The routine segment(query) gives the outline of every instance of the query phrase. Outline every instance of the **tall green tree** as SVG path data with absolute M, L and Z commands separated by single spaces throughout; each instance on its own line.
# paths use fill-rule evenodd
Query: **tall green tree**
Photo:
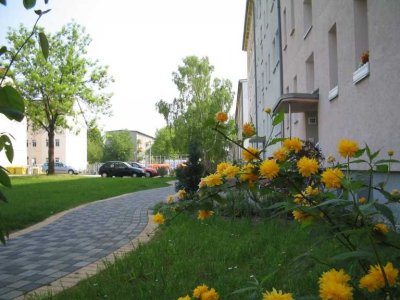
M 189 56 L 183 59 L 183 65 L 178 67 L 178 71 L 173 73 L 173 80 L 178 90 L 179 94 L 171 103 L 161 100 L 156 104 L 157 111 L 162 114 L 169 125 L 174 129 L 173 146 L 177 152 L 182 153 L 188 152 L 190 142 L 195 140 L 200 141 L 204 159 L 208 170 L 216 162 L 226 158 L 228 146 L 227 141 L 213 131 L 214 120 L 215 114 L 219 111 L 229 112 L 233 101 L 232 85 L 230 81 L 212 77 L 214 68 L 210 63 L 207 57 L 199 58 L 195 56 Z M 232 131 L 235 127 L 231 124 Z
M 173 156 L 178 153 L 174 150 L 173 143 L 174 132 L 172 128 L 168 127 L 164 127 L 164 128 L 159 129 L 156 131 L 154 143 L 152 145 L 151 152 L 152 150 L 152 155 L 159 156 L 166 156 L 170 157 Z
M 104 152 L 104 139 L 99 128 L 92 122 L 89 127 L 88 131 L 87 132 L 87 144 L 88 142 L 87 148 L 88 150 L 87 159 L 89 163 L 93 163 L 100 162 L 103 160 Z
M 127 161 L 132 160 L 133 156 L 134 146 L 132 138 L 128 130 L 118 131 L 110 132 L 106 135 L 106 139 L 104 149 L 104 161 L 113 160 L 123 161 Z
M 39 44 L 42 36 L 37 33 L 37 39 L 32 39 L 27 42 L 15 64 L 12 77 L 25 101 L 27 115 L 29 124 L 35 130 L 43 130 L 47 132 L 49 143 L 48 151 L 49 165 L 49 174 L 54 174 L 54 137 L 57 130 L 73 128 L 81 114 L 87 117 L 89 112 L 93 115 L 109 113 L 111 94 L 104 91 L 112 80 L 107 71 L 107 67 L 99 65 L 97 61 L 93 61 L 87 57 L 87 48 L 91 41 L 89 35 L 85 33 L 85 29 L 78 24 L 73 22 L 66 25 L 58 32 L 47 37 L 50 50 L 47 57 L 43 57 Z M 12 29 L 8 32 L 7 39 L 11 46 L 9 52 L 12 56 L 30 33 L 22 24 L 18 29 Z

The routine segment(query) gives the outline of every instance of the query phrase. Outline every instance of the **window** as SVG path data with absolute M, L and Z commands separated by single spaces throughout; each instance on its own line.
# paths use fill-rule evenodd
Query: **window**
M 304 39 L 307 37 L 312 27 L 312 1 L 310 0 L 304 0 L 303 3 L 303 13 L 304 31 Z
M 49 145 L 49 141 L 50 140 L 46 139 L 46 147 L 50 146 Z
M 308 58 L 306 61 L 306 84 L 307 92 L 311 93 L 313 92 L 315 88 L 314 77 L 314 59 L 313 52 Z
M 59 157 L 55 157 L 55 162 L 58 163 L 60 162 L 60 158 Z
M 29 145 L 29 140 L 27 140 L 26 143 L 26 147 L 30 146 Z M 28 160 L 29 160 L 29 159 L 28 158 Z
M 295 19 L 294 4 L 294 0 L 290 0 L 291 19 L 290 30 L 290 35 L 294 35 L 293 34 L 295 30 Z
M 55 145 L 56 147 L 60 147 L 60 140 L 59 139 L 55 139 Z
M 367 4 L 367 0 L 354 0 L 354 24 L 355 32 L 354 30 L 355 37 L 354 35 L 355 45 L 355 60 L 356 66 L 355 64 L 356 69 L 362 64 L 367 61 L 361 62 L 362 55 L 367 52 L 369 48 L 368 43 L 368 23 Z
M 328 34 L 329 58 L 329 66 L 330 86 L 330 90 L 328 98 L 331 100 L 338 96 L 338 64 L 337 47 L 337 43 L 336 24 L 334 24 L 331 29 L 330 29 Z
M 308 125 L 317 125 L 317 117 L 315 116 L 311 116 L 313 117 L 308 117 Z
M 297 93 L 297 76 L 298 75 L 294 76 L 293 81 L 293 92 L 296 93 Z
M 36 147 L 36 140 L 32 140 L 32 147 Z
M 286 8 L 284 8 L 283 13 L 283 42 L 284 46 L 283 49 L 284 51 L 287 47 L 287 23 Z

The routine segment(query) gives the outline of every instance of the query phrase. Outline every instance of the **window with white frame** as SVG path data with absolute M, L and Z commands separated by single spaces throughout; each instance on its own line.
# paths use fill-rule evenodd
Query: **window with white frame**
M 304 39 L 306 38 L 312 27 L 312 1 L 310 0 L 304 0 L 303 3 L 303 14 L 304 32 Z
M 60 139 L 55 139 L 55 145 L 56 147 L 60 147 Z

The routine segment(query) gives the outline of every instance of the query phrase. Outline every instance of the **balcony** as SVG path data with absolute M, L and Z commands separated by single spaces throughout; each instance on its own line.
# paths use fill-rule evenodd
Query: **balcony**
M 286 113 L 310 112 L 319 110 L 318 109 L 319 96 L 318 92 L 316 92 L 311 94 L 307 93 L 295 93 L 283 94 L 278 100 L 273 110 L 275 112 L 283 111 Z

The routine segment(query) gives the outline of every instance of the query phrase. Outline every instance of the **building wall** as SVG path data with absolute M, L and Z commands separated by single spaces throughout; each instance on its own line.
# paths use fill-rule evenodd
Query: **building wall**
M 27 135 L 26 130 L 27 126 L 26 123 L 26 119 L 24 119 L 20 122 L 12 121 L 0 114 L 0 124 L 1 132 L 7 133 L 11 139 L 14 151 L 14 158 L 12 162 L 9 162 L 7 158 L 4 150 L 0 152 L 0 165 L 4 167 L 11 166 L 27 166 L 27 152 L 26 145 Z
M 238 85 L 238 91 L 236 103 L 235 116 L 235 122 L 238 136 L 236 137 L 240 140 L 244 139 L 243 138 L 243 134 L 242 129 L 244 123 L 250 122 L 249 106 L 248 99 L 248 79 L 240 79 Z M 239 146 L 233 145 L 233 152 L 232 156 L 234 160 L 242 160 L 242 150 Z M 244 147 L 249 147 L 249 141 L 247 138 L 244 142 Z
M 313 55 L 314 73 L 314 90 L 319 89 L 318 125 L 319 144 L 326 155 L 337 153 L 337 143 L 340 138 L 356 139 L 362 147 L 365 141 L 374 150 L 382 149 L 383 154 L 389 149 L 399 149 L 400 139 L 399 122 L 400 104 L 399 100 L 400 88 L 398 81 L 400 74 L 400 52 L 398 51 L 400 43 L 400 23 L 398 16 L 400 9 L 400 1 L 394 0 L 381 1 L 345 0 L 332 1 L 326 0 L 312 1 L 312 27 L 306 36 L 304 1 L 281 0 L 281 16 L 284 23 L 283 10 L 286 9 L 286 16 L 291 15 L 290 11 L 293 2 L 295 20 L 293 33 L 287 32 L 287 47 L 283 51 L 283 85 L 294 91 L 294 78 L 297 77 L 297 92 L 310 92 L 307 71 L 307 60 Z M 353 82 L 353 73 L 360 67 L 360 54 L 363 46 L 370 54 L 369 65 L 370 69 L 369 76 L 355 84 Z M 332 88 L 332 79 L 336 69 L 337 76 L 338 96 L 331 99 L 327 98 Z M 337 58 L 333 60 L 334 54 L 333 48 L 337 49 Z M 332 36 L 336 35 L 336 43 L 332 43 Z M 288 27 L 291 20 L 286 20 Z

